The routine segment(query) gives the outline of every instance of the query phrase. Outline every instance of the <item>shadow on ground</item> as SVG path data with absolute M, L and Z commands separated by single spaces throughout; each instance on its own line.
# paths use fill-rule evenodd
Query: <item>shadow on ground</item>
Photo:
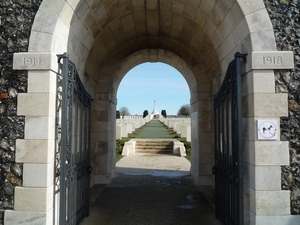
M 118 175 L 111 184 L 105 187 L 101 194 L 92 205 L 90 211 L 90 215 L 80 225 L 84 225 L 165 225 L 221 225 L 214 217 L 214 210 L 202 193 L 194 184 L 193 179 L 189 176 L 184 176 L 170 177 L 146 175 Z
M 196 186 L 190 174 L 190 162 L 185 158 L 172 155 L 130 155 L 117 162 L 117 175 L 109 185 L 95 185 L 91 190 L 91 201 L 90 216 L 84 219 L 80 225 L 222 225 L 215 218 L 212 204 L 213 200 L 213 192 L 209 187 L 201 186 Z

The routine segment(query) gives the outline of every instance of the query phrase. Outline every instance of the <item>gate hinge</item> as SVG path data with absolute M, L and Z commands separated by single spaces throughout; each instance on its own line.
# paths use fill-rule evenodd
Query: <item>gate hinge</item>
M 87 173 L 90 174 L 92 173 L 92 166 L 88 166 L 87 169 Z
M 243 54 L 239 52 L 236 52 L 235 54 L 235 58 L 242 58 L 246 64 L 246 59 L 248 54 L 247 53 Z
M 217 167 L 215 166 L 213 166 L 212 169 L 212 174 L 215 175 L 216 175 L 217 171 Z

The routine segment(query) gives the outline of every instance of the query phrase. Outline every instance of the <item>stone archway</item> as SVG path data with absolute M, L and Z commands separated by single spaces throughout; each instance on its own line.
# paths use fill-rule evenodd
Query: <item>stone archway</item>
M 19 96 L 18 115 L 25 115 L 25 139 L 17 142 L 17 149 L 24 155 L 28 154 L 33 147 L 38 145 L 44 154 L 41 160 L 18 158 L 28 172 L 24 174 L 24 184 L 22 188 L 16 188 L 15 197 L 15 210 L 6 213 L 6 221 L 23 214 L 30 218 L 42 215 L 46 224 L 52 224 L 51 219 L 53 203 L 53 160 L 55 115 L 56 79 L 56 53 L 68 52 L 71 59 L 77 66 L 84 84 L 93 95 L 93 145 L 94 173 L 92 177 L 93 183 L 107 183 L 114 177 L 115 121 L 116 91 L 121 79 L 129 69 L 142 62 L 165 62 L 181 71 L 190 86 L 194 128 L 192 144 L 192 173 L 196 182 L 201 185 L 214 185 L 211 170 L 213 163 L 213 140 L 212 97 L 219 87 L 228 64 L 237 51 L 249 54 L 244 79 L 245 88 L 243 94 L 245 105 L 244 125 L 245 135 L 245 191 L 247 224 L 259 224 L 268 215 L 272 220 L 283 213 L 288 214 L 286 207 L 289 203 L 289 193 L 279 189 L 280 178 L 279 167 L 288 163 L 288 149 L 285 142 L 268 142 L 269 147 L 280 146 L 284 153 L 282 158 L 275 162 L 271 160 L 262 163 L 255 157 L 263 144 L 257 141 L 255 134 L 255 122 L 257 118 L 278 118 L 287 114 L 287 103 L 286 94 L 275 94 L 274 89 L 273 69 L 292 66 L 284 59 L 290 59 L 290 54 L 277 54 L 276 49 L 273 28 L 263 2 L 259 0 L 249 2 L 245 0 L 229 1 L 220 0 L 210 1 L 180 1 L 172 0 L 164 1 L 154 0 L 136 1 L 128 0 L 120 2 L 107 0 L 96 1 L 72 0 L 68 1 L 60 0 L 54 6 L 51 0 L 44 0 L 37 14 L 32 28 L 28 53 L 15 54 L 14 69 L 28 69 L 29 92 Z M 258 60 L 264 57 L 282 57 L 284 65 L 270 65 Z M 274 108 L 266 108 L 259 99 L 267 98 L 271 100 L 275 98 L 283 103 Z M 267 205 L 263 210 L 259 207 L 266 193 L 270 196 L 274 196 L 279 200 Z M 35 182 L 32 177 L 38 174 L 43 171 L 43 181 Z M 34 129 L 36 123 L 40 123 L 44 130 Z M 261 81 L 270 84 L 267 88 L 260 85 Z M 269 175 L 263 182 L 260 174 Z M 41 101 L 28 101 L 31 99 L 41 99 Z M 270 169 L 274 169 L 274 174 L 269 174 Z M 38 192 L 40 197 L 32 198 Z M 32 112 L 33 105 L 38 109 Z

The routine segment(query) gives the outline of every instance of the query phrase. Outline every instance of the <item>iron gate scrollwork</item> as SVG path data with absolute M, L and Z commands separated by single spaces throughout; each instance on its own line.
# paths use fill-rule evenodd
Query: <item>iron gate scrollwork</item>
M 89 214 L 89 193 L 91 168 L 90 163 L 90 146 L 91 106 L 92 98 L 85 89 L 80 79 L 75 66 L 69 59 L 67 54 L 58 55 L 59 72 L 57 79 L 57 101 L 56 124 L 57 128 L 56 136 L 56 140 L 54 184 L 54 224 L 65 225 L 72 225 L 79 224 L 81 220 Z
M 243 161 L 242 138 L 242 104 L 241 81 L 241 72 L 242 60 L 246 61 L 246 54 L 235 53 L 235 58 L 229 65 L 223 82 L 220 89 L 214 97 L 214 101 L 215 143 L 215 165 L 213 168 L 213 173 L 215 176 L 215 186 L 216 200 L 215 204 L 216 208 L 216 217 L 225 225 L 244 225 L 244 218 L 243 183 Z

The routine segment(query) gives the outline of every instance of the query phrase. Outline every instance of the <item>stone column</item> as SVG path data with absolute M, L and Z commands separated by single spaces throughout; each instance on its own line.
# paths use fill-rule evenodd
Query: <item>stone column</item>
M 113 96 L 108 93 L 97 93 L 93 102 L 92 111 L 93 109 L 92 124 L 92 150 L 93 158 L 90 159 L 94 161 L 93 166 L 94 183 L 106 184 L 110 182 L 115 175 L 116 139 L 116 100 Z
M 213 133 L 212 123 L 213 113 L 212 111 L 213 107 L 213 103 L 210 96 L 210 93 L 198 93 L 198 95 L 193 96 L 191 100 L 192 110 L 191 119 L 192 135 L 191 139 L 192 149 L 192 164 L 191 173 L 195 181 L 200 185 L 213 185 L 212 168 L 214 159 L 213 142 Z
M 53 225 L 53 187 L 55 136 L 56 97 L 57 71 L 58 66 L 56 54 L 48 53 L 16 53 L 14 56 L 14 63 L 13 68 L 16 70 L 28 70 L 28 93 L 23 93 L 18 95 L 17 115 L 25 116 L 25 132 L 24 139 L 16 140 L 16 162 L 23 163 L 23 186 L 15 188 L 14 210 L 9 210 L 5 211 L 4 221 L 6 225 L 13 224 L 25 224 L 27 220 L 37 224 Z

